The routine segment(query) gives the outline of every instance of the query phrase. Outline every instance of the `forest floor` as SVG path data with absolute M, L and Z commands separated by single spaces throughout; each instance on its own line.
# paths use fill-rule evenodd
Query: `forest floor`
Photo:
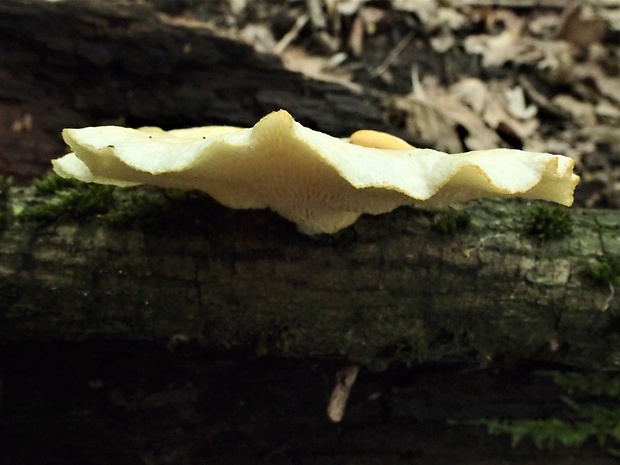
M 471 150 L 505 147 L 562 154 L 572 157 L 582 178 L 576 193 L 577 205 L 620 208 L 620 20 L 620 6 L 614 0 L 593 0 L 576 3 L 564 0 L 512 1 L 399 0 L 385 1 L 341 0 L 314 0 L 281 2 L 237 0 L 213 2 L 161 0 L 144 0 L 180 21 L 202 22 L 221 33 L 253 45 L 257 51 L 278 55 L 286 67 L 311 77 L 376 91 L 386 95 L 385 110 L 387 119 L 414 144 L 454 153 Z

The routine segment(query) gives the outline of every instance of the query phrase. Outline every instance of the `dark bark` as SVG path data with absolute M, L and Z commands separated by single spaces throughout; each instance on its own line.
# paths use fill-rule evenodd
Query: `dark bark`
M 336 136 L 346 136 L 361 128 L 387 129 L 378 97 L 337 84 L 310 79 L 301 74 L 285 70 L 276 56 L 257 53 L 250 46 L 219 35 L 203 23 L 199 25 L 172 19 L 144 5 L 89 1 L 6 0 L 0 3 L 0 136 L 3 142 L 0 154 L 0 173 L 28 177 L 49 170 L 49 160 L 63 154 L 64 148 L 60 135 L 61 128 L 108 124 L 119 124 L 131 126 L 152 125 L 173 128 L 219 124 L 250 126 L 272 110 L 286 109 L 302 124 Z
M 617 327 L 618 297 L 612 298 L 609 285 L 589 277 L 588 272 L 600 257 L 618 257 L 620 250 L 618 231 L 620 218 L 614 211 L 571 210 L 572 233 L 560 239 L 541 241 L 524 233 L 528 206 L 517 202 L 486 202 L 465 207 L 471 225 L 442 234 L 439 230 L 454 220 L 455 211 L 428 212 L 404 208 L 387 215 L 364 217 L 350 228 L 334 236 L 311 238 L 297 233 L 292 225 L 266 211 L 235 211 L 226 209 L 201 196 L 164 199 L 138 218 L 124 217 L 122 225 L 147 221 L 144 226 L 118 227 L 118 219 L 140 193 L 158 196 L 161 190 L 115 190 L 118 212 L 102 212 L 76 221 L 70 211 L 50 225 L 35 228 L 24 219 L 34 206 L 56 201 L 33 195 L 31 190 L 14 190 L 9 199 L 8 212 L 23 212 L 7 222 L 0 245 L 0 339 L 5 340 L 77 340 L 97 338 L 164 341 L 179 336 L 217 348 L 242 348 L 256 353 L 346 355 L 356 359 L 465 360 L 486 361 L 536 359 L 612 368 L 620 360 Z
M 327 420 L 326 405 L 341 362 L 316 358 L 243 360 L 218 357 L 180 345 L 174 352 L 146 343 L 0 344 L 0 377 L 4 382 L 0 421 L 0 462 L 8 464 L 31 465 L 201 465 L 205 464 L 334 465 L 448 465 L 457 464 L 480 465 L 554 465 L 560 463 L 611 465 L 616 462 L 593 440 L 578 450 L 559 448 L 552 451 L 538 451 L 528 439 L 512 450 L 507 437 L 490 437 L 482 427 L 448 424 L 447 420 L 463 421 L 492 417 L 559 417 L 567 413 L 558 398 L 560 391 L 547 379 L 522 368 L 498 375 L 491 370 L 459 370 L 463 366 L 418 366 L 410 370 L 396 364 L 383 372 L 361 371 L 351 393 L 343 422 L 337 426 Z

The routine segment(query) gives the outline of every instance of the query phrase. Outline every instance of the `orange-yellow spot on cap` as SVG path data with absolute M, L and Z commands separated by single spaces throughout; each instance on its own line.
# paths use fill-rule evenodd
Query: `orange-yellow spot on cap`
M 405 150 L 415 148 L 402 139 L 387 133 L 373 130 L 359 130 L 351 135 L 349 142 L 356 145 L 373 148 L 393 150 Z

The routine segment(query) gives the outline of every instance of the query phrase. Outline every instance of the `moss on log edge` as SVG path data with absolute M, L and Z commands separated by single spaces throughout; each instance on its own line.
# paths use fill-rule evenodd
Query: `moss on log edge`
M 12 189 L 3 198 L 4 223 L 0 232 L 0 340 L 72 340 L 95 339 L 154 340 L 188 339 L 217 349 L 249 351 L 256 354 L 344 356 L 359 360 L 451 361 L 470 360 L 479 363 L 533 359 L 610 368 L 620 365 L 620 337 L 615 330 L 620 307 L 613 291 L 614 277 L 599 273 L 601 263 L 615 263 L 620 255 L 620 221 L 616 211 L 572 210 L 557 216 L 570 224 L 552 228 L 563 231 L 560 237 L 544 239 L 538 224 L 532 235 L 532 225 L 544 206 L 516 201 L 486 201 L 441 210 L 399 209 L 387 215 L 365 217 L 338 235 L 309 237 L 299 234 L 292 225 L 267 211 L 233 211 L 220 206 L 201 194 L 142 188 L 122 189 L 60 182 L 49 177 L 26 189 Z M 542 214 L 545 222 L 554 217 L 553 210 Z

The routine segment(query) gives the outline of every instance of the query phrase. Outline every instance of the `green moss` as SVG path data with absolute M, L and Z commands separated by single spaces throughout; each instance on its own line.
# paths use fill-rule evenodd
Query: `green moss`
M 39 194 L 49 195 L 64 190 L 74 188 L 79 188 L 84 184 L 77 180 L 68 178 L 63 178 L 53 173 L 48 173 L 34 180 L 32 184 Z
M 598 261 L 587 269 L 587 275 L 591 278 L 598 282 L 606 284 L 609 283 L 614 286 L 620 286 L 620 257 L 606 255 L 598 259 Z
M 176 204 L 175 199 L 166 195 L 165 190 L 147 189 L 134 189 L 125 191 L 123 196 L 119 196 L 116 200 L 115 206 L 104 213 L 99 215 L 99 220 L 113 227 L 132 227 L 153 228 L 160 227 L 165 225 L 165 219 L 171 215 L 177 214 L 183 210 Z
M 590 424 L 569 422 L 556 418 L 541 420 L 490 420 L 482 422 L 490 435 L 502 435 L 507 434 L 511 436 L 511 443 L 514 448 L 525 438 L 531 438 L 537 448 L 553 449 L 557 443 L 566 447 L 578 447 L 596 434 L 596 430 Z
M 575 372 L 545 371 L 547 372 L 540 372 L 540 375 L 551 377 L 554 383 L 560 387 L 571 396 L 583 395 L 594 396 L 606 396 L 620 399 L 620 376 L 612 375 L 605 373 L 590 373 L 586 374 Z
M 572 229 L 572 220 L 569 212 L 566 208 L 542 203 L 538 203 L 532 205 L 527 208 L 523 219 L 524 229 L 527 234 L 543 241 L 560 238 L 569 234 Z
M 33 184 L 39 194 L 48 197 L 25 207 L 18 215 L 21 220 L 33 223 L 41 226 L 52 222 L 62 217 L 82 218 L 109 211 L 113 204 L 114 186 L 90 184 L 75 182 L 66 182 L 56 175 L 46 175 L 45 177 L 35 180 Z
M 64 179 L 52 173 L 32 181 L 37 197 L 20 211 L 18 216 L 21 220 L 42 226 L 63 218 L 96 220 L 115 227 L 168 227 L 179 222 L 183 216 L 187 216 L 188 209 L 195 213 L 193 200 L 197 195 L 193 193 L 153 188 L 118 189 L 114 186 L 84 183 L 71 179 Z M 186 222 L 181 221 L 186 226 Z
M 562 416 L 539 419 L 481 419 L 466 424 L 484 426 L 491 435 L 507 435 L 511 437 L 512 446 L 516 447 L 524 438 L 530 438 L 538 448 L 553 448 L 558 444 L 567 447 L 578 447 L 593 438 L 612 455 L 619 456 L 620 436 L 620 374 L 598 373 L 585 374 L 574 372 L 545 372 L 540 375 L 549 376 L 566 394 L 560 396 L 560 400 L 566 405 L 567 411 Z
M 453 235 L 466 229 L 470 225 L 471 217 L 466 211 L 450 209 L 442 209 L 437 211 L 433 218 L 433 228 L 442 235 Z

